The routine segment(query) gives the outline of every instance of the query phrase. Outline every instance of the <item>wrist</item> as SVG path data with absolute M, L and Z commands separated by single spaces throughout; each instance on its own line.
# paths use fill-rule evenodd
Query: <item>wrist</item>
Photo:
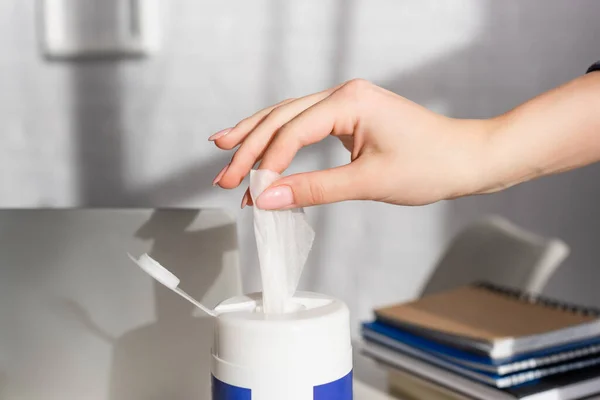
M 543 176 L 548 172 L 540 165 L 543 165 L 529 149 L 536 147 L 535 143 L 529 143 L 531 139 L 523 130 L 519 120 L 518 108 L 506 114 L 486 120 L 486 127 L 482 135 L 481 154 L 482 155 L 477 173 L 477 181 L 473 194 L 489 194 L 504 190 L 524 182 Z
M 458 166 L 457 175 L 457 180 L 460 184 L 456 185 L 455 189 L 447 198 L 455 198 L 480 194 L 491 193 L 502 189 L 504 185 L 500 177 L 497 158 L 499 157 L 493 143 L 497 135 L 502 131 L 504 122 L 496 117 L 491 119 L 472 120 L 462 119 L 453 120 L 454 127 L 453 131 L 462 138 L 455 153 L 458 157 L 451 161 Z
M 482 151 L 485 156 L 482 160 L 482 173 L 476 193 L 480 194 L 496 192 L 530 180 L 566 171 L 596 162 L 600 159 L 600 142 L 597 137 L 600 130 L 600 117 L 597 111 L 600 104 L 600 72 L 594 72 L 578 78 L 527 102 L 498 117 L 489 120 Z

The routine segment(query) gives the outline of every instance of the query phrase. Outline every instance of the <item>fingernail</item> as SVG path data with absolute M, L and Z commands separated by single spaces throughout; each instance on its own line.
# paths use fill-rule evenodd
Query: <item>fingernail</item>
M 246 192 L 242 199 L 241 206 L 242 209 L 248 204 L 249 196 L 248 192 Z
M 294 198 L 293 193 L 290 187 L 285 185 L 268 189 L 261 194 L 256 201 L 256 206 L 262 209 L 268 210 L 286 208 L 292 206 L 294 202 Z
M 212 185 L 215 186 L 217 185 L 227 170 L 229 166 L 229 164 L 227 164 L 217 175 L 214 179 Z
M 207 139 L 210 141 L 214 141 L 224 136 L 229 133 L 232 129 L 233 128 L 226 128 L 228 129 L 224 129 L 212 135 Z

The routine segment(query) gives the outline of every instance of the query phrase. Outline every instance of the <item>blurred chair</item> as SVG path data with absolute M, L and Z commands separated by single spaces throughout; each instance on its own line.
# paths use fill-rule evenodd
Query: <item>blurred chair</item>
M 465 229 L 451 242 L 422 291 L 421 295 L 432 294 L 476 281 L 485 281 L 534 293 L 541 293 L 551 277 L 570 252 L 569 246 L 557 238 L 546 238 L 527 231 L 498 216 L 491 216 L 469 226 Z

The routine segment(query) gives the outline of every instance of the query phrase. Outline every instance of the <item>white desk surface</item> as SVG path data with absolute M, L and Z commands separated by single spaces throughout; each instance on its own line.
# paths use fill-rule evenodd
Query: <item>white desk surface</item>
M 355 380 L 354 385 L 354 399 L 357 400 L 398 400 L 398 399 L 382 392 L 371 387 L 366 384 L 359 381 Z
M 354 400 L 402 400 L 385 393 L 387 386 L 387 375 L 383 369 L 374 361 L 362 355 L 358 349 L 359 345 L 355 342 L 354 347 L 353 363 L 354 365 Z

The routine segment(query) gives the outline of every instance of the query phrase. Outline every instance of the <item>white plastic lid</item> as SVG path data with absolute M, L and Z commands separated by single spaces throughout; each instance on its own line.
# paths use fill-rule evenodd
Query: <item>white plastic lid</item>
M 215 310 L 218 316 L 215 322 L 215 335 L 213 349 L 213 357 L 219 361 L 242 369 L 259 370 L 269 370 L 286 367 L 290 372 L 302 370 L 306 373 L 307 369 L 317 376 L 321 370 L 325 374 L 330 375 L 336 371 L 343 371 L 348 374 L 348 367 L 351 363 L 351 349 L 349 310 L 344 303 L 334 298 L 316 293 L 298 292 L 293 299 L 294 309 L 287 313 L 271 315 L 260 312 L 262 295 L 259 293 L 232 298 L 220 304 Z

